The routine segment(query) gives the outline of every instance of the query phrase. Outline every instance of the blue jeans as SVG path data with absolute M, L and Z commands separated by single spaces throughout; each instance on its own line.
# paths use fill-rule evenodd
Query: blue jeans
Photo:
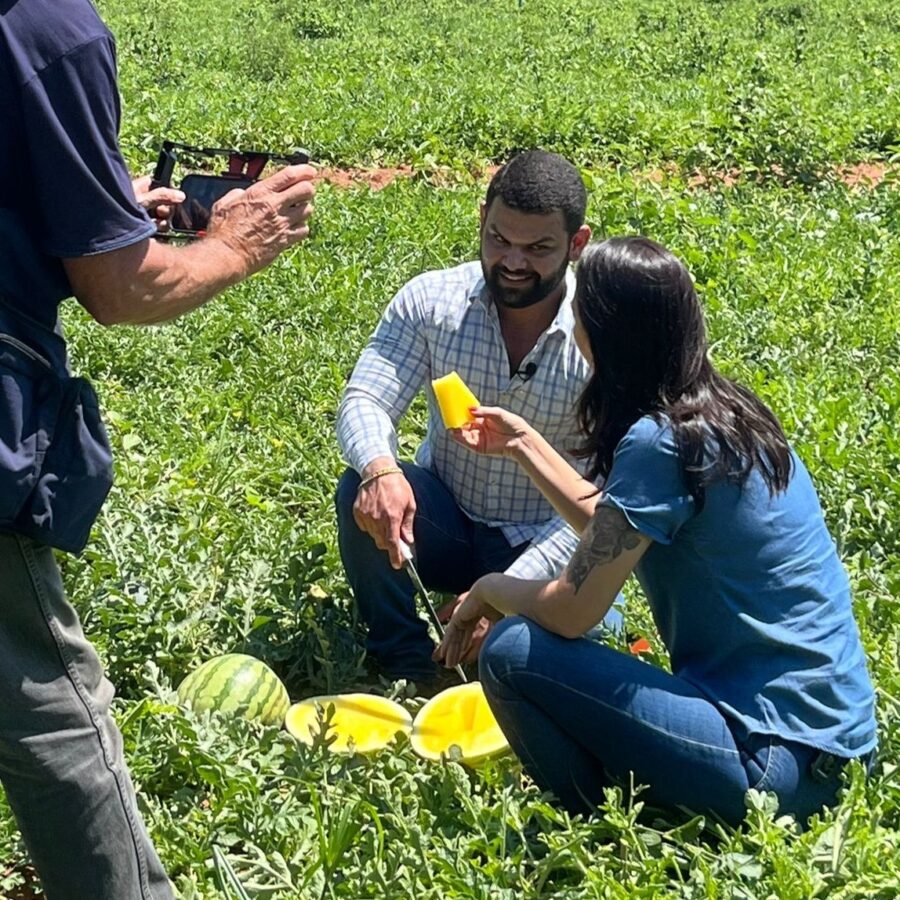
M 745 816 L 744 794 L 750 787 L 776 793 L 780 812 L 792 814 L 802 823 L 814 813 L 835 803 L 843 760 L 802 744 L 764 735 L 742 733 L 709 699 L 688 682 L 633 657 L 590 640 L 562 638 L 521 617 L 510 617 L 495 625 L 482 648 L 479 659 L 480 678 L 494 714 L 527 772 L 542 789 L 552 791 L 570 812 L 589 812 L 603 800 L 603 787 L 617 785 L 628 788 L 632 771 L 635 785 L 649 785 L 640 797 L 653 806 L 707 814 L 737 826 Z
M 122 752 L 122 738 L 109 712 L 113 690 L 90 643 L 86 640 L 76 613 L 67 601 L 52 551 L 46 546 L 13 534 L 0 534 L 0 779 L 49 900 L 156 900 L 173 898 L 171 886 L 143 825 Z
M 340 556 L 361 617 L 368 629 L 366 651 L 389 677 L 428 680 L 434 677 L 437 668 L 431 659 L 434 643 L 428 632 L 427 620 L 419 615 L 415 590 L 406 571 L 392 568 L 386 551 L 379 550 L 370 536 L 358 528 L 351 513 L 361 477 L 349 468 L 340 479 L 335 496 Z M 415 495 L 417 509 L 413 527 L 417 569 L 426 587 L 436 592 L 458 594 L 467 590 L 484 574 L 505 570 L 526 549 L 528 543 L 512 548 L 500 530 L 472 521 L 461 510 L 452 494 L 436 475 L 425 469 L 409 463 L 399 463 Z

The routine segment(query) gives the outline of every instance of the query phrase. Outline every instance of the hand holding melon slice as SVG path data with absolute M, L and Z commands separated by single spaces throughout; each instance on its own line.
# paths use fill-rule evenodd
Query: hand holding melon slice
M 470 408 L 479 406 L 478 400 L 455 370 L 446 375 L 431 382 L 442 417 L 445 428 L 450 429 L 455 429 L 475 420 L 470 412 Z

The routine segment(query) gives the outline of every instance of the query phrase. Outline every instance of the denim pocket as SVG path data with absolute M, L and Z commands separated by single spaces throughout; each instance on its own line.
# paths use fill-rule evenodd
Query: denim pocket
M 15 521 L 39 479 L 61 405 L 61 385 L 48 360 L 15 337 L 0 332 L 0 526 L 9 526 Z
M 763 735 L 750 735 L 740 748 L 740 758 L 748 779 L 748 789 L 763 791 L 771 789 L 770 781 L 775 750 L 772 737 Z
M 112 456 L 106 432 L 101 419 L 96 394 L 88 381 L 82 378 L 68 378 L 62 381 L 62 397 L 51 441 L 46 450 L 37 483 L 17 524 L 18 529 L 30 536 L 63 550 L 79 552 L 86 543 L 93 523 L 112 485 Z

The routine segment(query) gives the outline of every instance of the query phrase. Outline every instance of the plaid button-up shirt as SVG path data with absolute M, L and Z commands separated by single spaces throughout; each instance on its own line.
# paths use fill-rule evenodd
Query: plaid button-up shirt
M 508 356 L 495 307 L 485 286 L 479 261 L 444 270 L 425 273 L 409 281 L 391 301 L 352 373 L 339 408 L 337 422 L 338 441 L 346 461 L 359 472 L 377 456 L 397 456 L 398 445 L 395 426 L 421 388 L 425 387 L 429 414 L 426 438 L 416 454 L 416 463 L 434 472 L 449 489 L 469 518 L 499 528 L 513 547 L 528 541 L 531 545 L 506 572 L 520 578 L 553 578 L 560 574 L 577 546 L 577 535 L 556 513 L 519 465 L 509 458 L 480 455 L 455 443 L 444 428 L 430 381 L 456 370 L 484 406 L 499 406 L 522 416 L 562 453 L 580 443 L 575 410 L 578 397 L 589 376 L 589 366 L 575 344 L 573 310 L 574 276 L 567 273 L 566 292 L 556 317 L 521 363 L 518 372 L 533 371 L 532 377 L 510 376 Z

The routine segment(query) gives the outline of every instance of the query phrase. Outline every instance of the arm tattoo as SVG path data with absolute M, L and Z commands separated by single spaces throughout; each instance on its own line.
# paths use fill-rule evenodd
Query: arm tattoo
M 586 580 L 594 566 L 610 563 L 624 551 L 636 548 L 640 542 L 639 533 L 631 527 L 621 511 L 613 507 L 598 505 L 584 532 L 567 569 L 568 578 L 574 585 L 576 594 Z

